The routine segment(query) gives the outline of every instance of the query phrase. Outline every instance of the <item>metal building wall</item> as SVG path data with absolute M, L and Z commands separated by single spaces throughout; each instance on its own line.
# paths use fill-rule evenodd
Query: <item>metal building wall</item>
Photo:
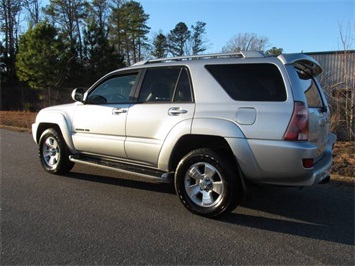
M 323 86 L 325 90 L 334 89 L 346 88 L 351 89 L 355 89 L 355 50 L 350 51 L 328 52 L 323 52 L 307 53 L 319 62 L 323 68 L 323 72 L 318 78 Z
M 349 51 L 306 53 L 319 62 L 323 69 L 323 71 L 318 78 L 320 81 L 323 88 L 327 95 L 329 105 L 330 105 L 332 114 L 331 125 L 332 131 L 337 134 L 339 140 L 355 140 L 355 50 Z

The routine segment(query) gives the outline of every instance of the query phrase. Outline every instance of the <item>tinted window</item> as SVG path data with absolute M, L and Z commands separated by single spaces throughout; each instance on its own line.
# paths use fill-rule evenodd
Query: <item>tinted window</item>
M 240 101 L 286 101 L 286 92 L 284 83 L 280 72 L 276 66 L 272 64 L 234 64 L 232 65 L 207 65 L 206 68 L 219 83 L 232 99 Z
M 181 102 L 191 101 L 191 89 L 189 80 L 188 75 L 186 70 L 182 68 L 152 68 L 147 70 L 143 82 L 138 100 L 138 102 L 170 102 L 174 101 Z
M 182 69 L 180 73 L 179 81 L 178 81 L 174 96 L 174 102 L 191 102 L 192 100 L 191 89 L 190 82 L 187 70 L 186 69 Z
M 323 102 L 317 86 L 312 76 L 309 75 L 302 72 L 298 72 L 298 73 L 303 90 L 305 93 L 307 100 L 308 106 L 312 108 L 322 108 L 323 106 Z
M 137 76 L 137 74 L 128 75 L 111 77 L 100 84 L 92 91 L 89 93 L 87 103 L 92 104 L 106 104 L 121 103 L 125 103 L 129 102 L 129 98 L 134 84 Z

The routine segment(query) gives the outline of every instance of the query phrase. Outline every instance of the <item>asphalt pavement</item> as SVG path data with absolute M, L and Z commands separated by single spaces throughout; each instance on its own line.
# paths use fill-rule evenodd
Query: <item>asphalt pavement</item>
M 20 133 L 0 129 L 1 153 L 1 195 L 0 199 L 1 219 L 1 265 L 134 265 L 141 264 L 160 265 L 230 265 L 234 264 L 293 265 L 354 265 L 354 189 L 334 182 L 303 189 L 271 187 L 257 187 L 252 190 L 252 196 L 248 199 L 232 213 L 217 220 L 209 219 L 193 215 L 184 208 L 175 193 L 172 185 L 160 183 L 131 175 L 126 175 L 82 165 L 76 165 L 71 172 L 63 176 L 52 175 L 45 172 L 40 165 L 37 147 L 29 133 Z

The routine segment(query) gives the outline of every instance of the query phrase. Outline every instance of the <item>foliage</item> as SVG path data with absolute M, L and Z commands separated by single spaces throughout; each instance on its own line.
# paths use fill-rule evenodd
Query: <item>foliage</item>
M 15 62 L 16 50 L 18 39 L 19 16 L 18 16 L 21 10 L 21 0 L 4 0 L 0 2 L 1 33 L 2 33 L 4 37 L 3 43 L 1 46 L 1 71 L 1 83 L 9 83 L 16 82 L 16 73 Z
M 187 54 L 187 43 L 190 38 L 191 34 L 191 32 L 188 28 L 185 23 L 181 22 L 179 22 L 175 27 L 174 29 L 170 31 L 169 35 L 167 36 L 168 42 L 168 51 L 174 56 L 181 56 Z
M 84 31 L 84 55 L 85 61 L 84 66 L 86 70 L 87 78 L 85 79 L 89 85 L 105 74 L 113 70 L 124 66 L 122 56 L 115 52 L 114 46 L 110 44 L 108 39 L 109 29 L 107 21 L 107 15 L 106 11 L 108 7 L 106 2 L 101 0 L 94 0 L 89 9 L 89 15 L 86 20 L 86 28 Z
M 158 35 L 156 35 L 153 41 L 153 49 L 151 53 L 153 56 L 158 58 L 165 57 L 169 54 L 173 56 L 194 55 L 199 54 L 203 52 L 207 49 L 207 41 L 204 36 L 206 33 L 205 29 L 206 23 L 204 22 L 198 21 L 195 26 L 193 25 L 191 26 L 191 30 L 189 30 L 186 24 L 182 22 L 177 23 L 174 29 L 173 29 L 166 35 L 160 32 Z
M 154 57 L 158 58 L 162 58 L 166 57 L 167 53 L 167 40 L 166 36 L 161 33 L 160 33 L 154 38 L 153 45 L 154 49 L 153 50 L 151 53 Z
M 192 47 L 192 54 L 195 55 L 199 54 L 203 52 L 208 48 L 204 45 L 206 41 L 203 38 L 204 33 L 205 35 L 205 29 L 206 23 L 204 22 L 198 21 L 194 27 L 192 24 L 192 28 L 193 32 L 191 37 Z
M 70 53 L 70 59 L 68 62 L 68 68 L 71 75 L 67 78 L 72 82 L 79 79 L 77 78 L 82 76 L 83 50 L 82 35 L 83 20 L 86 15 L 89 3 L 85 0 L 50 0 L 50 5 L 43 9 L 47 19 L 49 21 L 55 26 L 59 29 L 62 38 L 68 48 L 68 52 Z
M 113 27 L 113 30 L 111 34 L 112 37 L 111 42 L 116 44 L 118 52 L 119 53 L 125 56 L 126 61 L 129 65 L 141 60 L 142 48 L 148 45 L 148 39 L 146 36 L 150 29 L 146 24 L 149 17 L 144 11 L 140 3 L 133 1 L 129 1 L 122 4 L 122 5 L 112 9 L 112 14 L 111 19 Z
M 17 55 L 17 60 L 16 65 L 18 70 L 17 74 L 20 80 L 28 83 L 29 86 L 36 89 L 53 88 L 57 87 L 61 84 L 65 77 L 65 64 L 67 60 L 65 53 L 63 53 L 64 47 L 63 41 L 58 36 L 57 30 L 52 26 L 45 22 L 41 22 L 32 30 L 30 30 L 20 37 L 19 46 L 19 51 Z
M 270 55 L 279 55 L 283 53 L 283 49 L 281 48 L 273 47 L 265 52 L 267 53 L 265 54 Z

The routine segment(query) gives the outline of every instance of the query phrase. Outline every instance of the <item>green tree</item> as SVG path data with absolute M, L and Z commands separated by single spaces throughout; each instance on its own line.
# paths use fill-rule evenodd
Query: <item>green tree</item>
M 146 46 L 148 46 L 148 39 L 146 35 L 148 34 L 150 29 L 147 25 L 147 20 L 149 19 L 149 15 L 145 13 L 143 8 L 141 4 L 137 2 L 133 1 L 127 1 L 122 4 L 117 6 L 112 9 L 111 24 L 113 28 L 111 35 L 111 41 L 116 44 L 116 48 L 118 49 L 118 53 L 124 55 L 127 63 L 129 65 L 138 61 L 142 59 L 142 49 Z
M 82 62 L 83 58 L 82 35 L 83 24 L 83 20 L 87 13 L 88 4 L 87 0 L 50 0 L 50 5 L 46 6 L 43 10 L 46 15 L 48 20 L 58 27 L 60 35 L 62 35 L 64 40 L 69 47 L 71 55 L 71 59 L 69 63 L 72 75 L 77 79 L 78 75 L 80 75 L 80 69 Z
M 160 33 L 154 38 L 153 45 L 153 49 L 151 53 L 154 57 L 159 58 L 161 58 L 166 57 L 167 53 L 167 39 L 165 35 L 161 33 Z
M 1 0 L 0 5 L 0 14 L 1 24 L 0 31 L 3 38 L 3 52 L 1 56 L 1 63 L 4 67 L 3 68 L 4 73 L 2 73 L 1 78 L 1 83 L 6 82 L 12 83 L 17 82 L 16 77 L 16 70 L 15 66 L 16 56 L 18 44 L 18 35 L 20 23 L 19 22 L 19 15 L 22 7 L 20 0 Z
M 91 83 L 106 73 L 123 66 L 123 57 L 115 51 L 114 46 L 109 44 L 108 36 L 109 32 L 108 21 L 108 12 L 107 14 L 108 7 L 107 2 L 103 0 L 94 0 L 91 5 L 89 10 L 89 14 L 86 20 L 87 27 L 84 31 L 84 52 L 86 59 L 85 67 L 86 67 L 88 78 L 85 79 L 87 83 Z
M 283 53 L 283 49 L 281 48 L 273 47 L 265 52 L 267 53 L 265 54 L 270 55 L 279 55 Z
M 198 21 L 194 27 L 192 24 L 192 34 L 191 38 L 192 46 L 192 54 L 195 55 L 196 55 L 205 51 L 207 48 L 205 44 L 207 42 L 203 37 L 206 32 L 205 33 L 205 29 L 206 23 L 204 22 Z
M 64 43 L 58 35 L 57 29 L 46 22 L 42 22 L 32 29 L 28 30 L 25 34 L 20 37 L 19 44 L 19 51 L 17 55 L 17 60 L 16 64 L 17 70 L 17 75 L 20 81 L 26 82 L 32 88 L 44 90 L 44 89 L 58 88 L 62 83 L 64 81 L 66 72 L 65 67 L 67 60 L 66 54 L 63 53 Z M 50 102 L 50 96 L 48 100 Z
M 179 22 L 175 27 L 173 30 L 171 30 L 167 38 L 168 40 L 168 51 L 174 56 L 182 56 L 187 54 L 188 46 L 187 48 L 188 40 L 189 40 L 191 35 L 191 31 L 188 28 L 185 23 L 181 22 Z

